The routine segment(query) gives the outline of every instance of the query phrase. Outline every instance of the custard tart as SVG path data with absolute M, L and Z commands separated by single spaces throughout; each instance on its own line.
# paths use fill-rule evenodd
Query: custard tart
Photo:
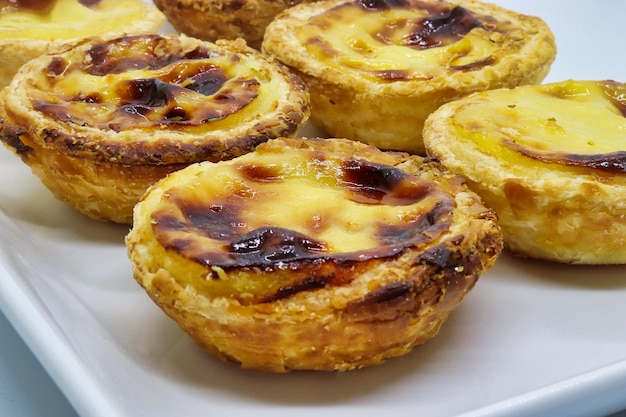
M 165 21 L 165 17 L 156 7 L 141 0 L 42 0 L 34 1 L 0 0 L 0 87 L 7 85 L 20 67 L 27 61 L 53 49 L 63 43 L 78 40 L 87 36 L 97 36 L 109 34 L 144 33 L 157 32 Z
M 623 139 L 626 128 L 626 85 L 615 81 L 589 81 L 567 80 L 538 86 L 525 86 L 479 93 L 441 107 L 428 118 L 424 132 L 424 139 L 428 153 L 450 169 L 466 176 L 470 187 L 482 197 L 483 201 L 497 212 L 506 247 L 521 256 L 571 264 L 626 264 L 626 146 Z
M 154 4 L 162 11 L 175 29 L 184 34 L 208 41 L 215 41 L 219 39 L 245 39 L 250 46 L 259 49 L 261 44 L 266 27 L 278 13 L 296 4 L 313 1 L 313 0 L 163 0 L 154 0 Z
M 298 74 L 309 87 L 312 103 L 311 121 L 332 136 L 344 137 L 369 143 L 383 149 L 423 154 L 422 128 L 425 118 L 440 105 L 476 91 L 541 82 L 547 74 L 556 55 L 555 39 L 550 29 L 541 18 L 524 15 L 476 0 L 403 0 L 391 1 L 369 0 L 327 0 L 297 5 L 282 13 L 267 27 L 262 50 L 276 57 Z
M 308 92 L 302 82 L 283 67 L 240 41 L 219 41 L 215 44 L 180 35 L 144 34 L 109 39 L 89 38 L 57 53 L 36 58 L 23 66 L 14 79 L 0 94 L 0 140 L 26 163 L 56 197 L 94 219 L 125 223 L 132 222 L 132 208 L 150 185 L 170 172 L 199 161 L 228 159 L 250 151 L 258 144 L 276 137 L 293 136 L 308 117 L 310 109 Z
M 372 146 L 346 139 L 274 139 L 258 146 L 254 151 L 228 161 L 198 163 L 174 173 L 153 185 L 135 208 L 133 226 L 125 240 L 136 280 L 158 306 L 208 352 L 223 360 L 240 364 L 243 368 L 275 372 L 298 370 L 344 371 L 381 363 L 388 358 L 403 355 L 434 336 L 448 316 L 468 294 L 482 274 L 492 266 L 502 249 L 502 238 L 494 212 L 483 205 L 476 194 L 468 190 L 461 177 L 445 171 L 437 162 L 404 153 L 386 153 Z

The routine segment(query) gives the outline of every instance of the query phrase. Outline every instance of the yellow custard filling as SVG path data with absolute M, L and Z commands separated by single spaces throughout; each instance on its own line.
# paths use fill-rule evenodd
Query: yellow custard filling
M 492 18 L 482 18 L 491 20 L 487 26 L 465 8 L 444 3 L 435 4 L 429 9 L 429 4 L 416 2 L 413 7 L 409 1 L 408 5 L 372 10 L 365 7 L 358 1 L 347 2 L 312 17 L 297 32 L 297 39 L 305 45 L 308 51 L 319 60 L 340 70 L 356 72 L 366 77 L 392 80 L 397 79 L 430 79 L 450 69 L 468 69 L 473 66 L 480 67 L 494 62 L 494 54 L 499 47 L 493 40 L 500 34 L 488 31 L 495 28 Z
M 474 96 L 455 112 L 453 122 L 459 135 L 473 141 L 481 150 L 524 170 L 531 169 L 539 163 L 550 163 L 550 169 L 603 168 L 602 159 L 619 158 L 626 148 L 624 141 L 626 130 L 626 86 L 610 81 L 569 81 L 536 86 L 526 86 L 480 93 Z
M 445 194 L 415 177 L 406 175 L 406 182 L 395 187 L 403 187 L 401 198 L 385 197 L 380 201 L 353 194 L 355 189 L 363 186 L 343 180 L 345 167 L 340 160 L 326 159 L 316 159 L 311 152 L 277 152 L 251 156 L 245 155 L 234 160 L 186 170 L 195 174 L 187 177 L 194 179 L 185 183 L 174 183 L 154 210 L 153 219 L 158 219 L 165 213 L 186 223 L 185 206 L 202 207 L 206 210 L 205 220 L 211 215 L 228 223 L 223 226 L 234 229 L 228 233 L 242 235 L 268 226 L 292 230 L 323 243 L 323 253 L 332 254 L 355 252 L 384 246 L 390 243 L 381 241 L 380 228 L 409 227 L 413 224 L 422 221 L 422 216 L 434 207 Z M 168 231 L 168 242 L 186 236 L 203 241 L 196 246 L 203 251 L 211 247 L 218 251 L 224 250 L 225 243 L 222 239 L 189 232 L 203 229 L 197 224 L 189 229 Z M 227 213 L 225 207 L 232 207 L 237 213 L 237 221 L 232 221 L 232 212 Z M 158 220 L 153 222 L 157 234 L 163 232 L 161 224 Z M 212 220 L 209 224 L 216 225 L 220 220 Z M 352 169 L 359 170 L 356 165 Z
M 394 157 L 380 156 L 377 161 L 363 160 L 351 155 L 290 148 L 282 149 L 270 142 L 258 146 L 256 151 L 228 161 L 196 164 L 170 175 L 153 189 L 140 204 L 141 212 L 150 217 L 151 251 L 162 254 L 169 271 L 181 270 L 181 277 L 206 276 L 207 268 L 212 272 L 203 281 L 189 279 L 188 285 L 209 290 L 213 296 L 267 296 L 302 279 L 298 270 L 306 274 L 312 268 L 320 267 L 319 275 L 335 276 L 337 268 L 357 272 L 360 263 L 393 257 L 405 249 L 430 245 L 449 230 L 455 206 L 454 198 L 435 183 L 407 173 L 384 162 L 398 163 Z M 247 275 L 270 270 L 271 274 L 251 280 Z
M 0 5 L 0 38 L 24 38 L 46 40 L 71 39 L 98 33 L 105 33 L 116 30 L 123 30 L 133 23 L 146 17 L 146 5 L 144 1 L 132 0 L 102 0 L 95 2 L 83 2 L 89 6 L 82 4 L 77 0 L 61 0 L 41 2 L 29 2 L 35 5 L 31 7 L 11 7 L 16 3 L 6 0 L 1 0 Z

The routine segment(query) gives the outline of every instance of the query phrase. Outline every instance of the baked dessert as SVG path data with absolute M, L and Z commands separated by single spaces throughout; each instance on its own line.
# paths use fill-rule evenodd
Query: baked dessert
M 210 41 L 215 41 L 219 39 L 233 39 L 244 38 L 250 46 L 259 49 L 261 44 L 266 27 L 278 13 L 296 4 L 313 1 L 312 0 L 162 0 L 154 0 L 154 4 L 166 15 L 168 20 L 176 30 L 187 35 Z
M 157 32 L 166 18 L 156 7 L 142 0 L 127 0 L 123 1 L 111 0 L 60 0 L 32 1 L 0 0 L 0 87 L 7 85 L 22 64 L 53 49 L 63 43 L 78 40 L 87 36 L 102 36 L 107 34 L 144 33 Z
M 441 107 L 428 118 L 424 132 L 424 139 L 428 153 L 450 169 L 466 176 L 470 187 L 481 196 L 487 205 L 496 211 L 503 231 L 505 245 L 512 251 L 522 256 L 572 264 L 620 264 L 626 262 L 626 164 L 624 138 L 626 126 L 626 85 L 615 81 L 586 81 L 568 80 L 539 86 L 528 86 L 479 93 Z
M 421 134 L 425 117 L 442 104 L 476 91 L 541 82 L 547 74 L 556 54 L 555 40 L 547 24 L 537 17 L 528 16 L 475 0 L 409 0 L 387 1 L 361 0 L 327 0 L 295 6 L 280 14 L 267 28 L 262 50 L 276 57 L 299 75 L 309 87 L 312 103 L 311 121 L 333 136 L 359 140 L 381 148 L 424 154 Z
M 170 172 L 199 161 L 228 159 L 250 151 L 258 144 L 271 138 L 295 135 L 300 125 L 307 120 L 310 109 L 309 96 L 303 83 L 279 64 L 239 41 L 219 41 L 215 44 L 184 36 L 147 34 L 108 39 L 89 38 L 57 53 L 36 58 L 23 66 L 10 84 L 0 94 L 0 140 L 24 161 L 56 197 L 94 219 L 125 223 L 132 222 L 132 208 L 149 186 Z
M 274 372 L 294 370 L 348 370 L 381 363 L 387 358 L 402 355 L 434 336 L 451 311 L 461 303 L 482 273 L 492 266 L 502 248 L 502 239 L 495 216 L 463 182 L 461 177 L 447 172 L 436 162 L 403 153 L 386 153 L 374 147 L 346 139 L 275 139 L 258 146 L 255 151 L 229 161 L 198 163 L 172 174 L 153 185 L 135 209 L 133 227 L 125 240 L 136 280 L 156 303 L 202 347 L 224 361 L 233 361 L 245 368 Z

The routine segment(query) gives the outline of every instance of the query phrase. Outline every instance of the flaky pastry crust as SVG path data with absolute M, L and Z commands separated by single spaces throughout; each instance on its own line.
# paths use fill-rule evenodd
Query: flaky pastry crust
M 520 256 L 573 264 L 621 264 L 626 262 L 626 162 L 622 132 L 626 121 L 626 85 L 611 81 L 570 81 L 479 93 L 441 107 L 428 118 L 424 132 L 427 152 L 451 170 L 465 175 L 471 188 L 480 195 L 485 203 L 497 212 L 506 247 Z
M 555 40 L 547 24 L 539 18 L 520 14 L 494 5 L 475 0 L 433 1 L 406 0 L 391 2 L 356 0 L 327 0 L 295 6 L 283 12 L 267 27 L 262 50 L 276 57 L 295 71 L 309 87 L 312 100 L 312 121 L 333 136 L 359 140 L 382 148 L 424 154 L 421 132 L 425 118 L 440 105 L 476 91 L 541 82 L 547 74 L 556 54 Z
M 272 138 L 294 135 L 309 116 L 309 96 L 303 83 L 279 64 L 239 41 L 220 41 L 215 44 L 184 36 L 148 34 L 123 36 L 119 38 L 89 38 L 54 54 L 45 55 L 24 65 L 11 83 L 0 95 L 0 140 L 26 163 L 56 197 L 94 219 L 125 223 L 132 222 L 132 208 L 150 185 L 167 174 L 191 163 L 207 160 L 217 161 L 234 157 L 250 151 L 258 144 Z
M 215 41 L 219 39 L 245 39 L 250 46 L 259 49 L 261 44 L 266 27 L 278 13 L 296 4 L 313 1 L 311 0 L 154 0 L 154 4 L 166 15 L 168 20 L 176 30 L 187 35 L 210 41 Z
M 457 308 L 481 275 L 493 265 L 502 248 L 502 238 L 494 213 L 483 205 L 477 195 L 467 189 L 462 178 L 444 170 L 437 162 L 402 153 L 385 153 L 372 146 L 345 139 L 275 139 L 258 146 L 255 151 L 229 161 L 198 163 L 172 174 L 155 184 L 135 208 L 133 227 L 125 239 L 135 278 L 157 305 L 181 326 L 198 344 L 221 360 L 239 363 L 243 368 L 275 372 L 295 370 L 349 370 L 382 363 L 388 358 L 403 355 L 434 336 L 451 311 Z
M 53 51 L 65 42 L 73 42 L 88 36 L 113 36 L 131 33 L 152 33 L 158 31 L 165 21 L 165 17 L 156 7 L 141 0 L 127 0 L 123 2 L 115 0 L 103 0 L 86 2 L 78 0 L 55 0 L 42 2 L 3 2 L 0 6 L 0 87 L 6 86 L 24 63 L 45 53 Z

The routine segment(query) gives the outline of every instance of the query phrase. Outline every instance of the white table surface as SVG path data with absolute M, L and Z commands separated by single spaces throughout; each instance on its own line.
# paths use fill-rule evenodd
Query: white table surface
M 71 405 L 14 329 L 4 315 L 0 311 L 0 417 L 79 417 Z M 610 416 L 611 417 L 626 417 L 626 410 Z

